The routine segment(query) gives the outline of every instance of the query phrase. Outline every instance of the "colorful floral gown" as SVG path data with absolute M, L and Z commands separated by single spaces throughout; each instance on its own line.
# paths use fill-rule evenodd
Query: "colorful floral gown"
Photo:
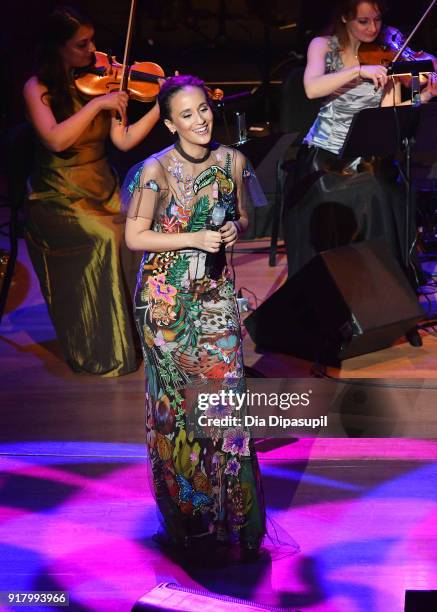
M 214 379 L 223 388 L 244 385 L 240 324 L 234 289 L 227 273 L 224 249 L 210 263 L 205 252 L 193 249 L 185 249 L 180 251 L 144 254 L 138 278 L 135 302 L 135 317 L 142 341 L 146 376 L 146 432 L 154 491 L 163 525 L 173 542 L 186 545 L 194 538 L 204 536 L 226 542 L 237 540 L 249 547 L 258 547 L 265 533 L 265 512 L 258 463 L 249 434 L 236 426 L 223 430 L 220 437 L 198 437 L 187 427 L 188 389 Z M 214 206 L 225 207 L 227 220 L 237 219 L 248 198 L 250 181 L 256 180 L 244 156 L 233 149 L 217 145 L 212 150 L 208 160 L 200 164 L 186 161 L 171 147 L 149 158 L 134 172 L 128 188 L 130 195 L 129 216 L 153 219 L 153 231 L 166 233 L 195 232 L 208 227 Z

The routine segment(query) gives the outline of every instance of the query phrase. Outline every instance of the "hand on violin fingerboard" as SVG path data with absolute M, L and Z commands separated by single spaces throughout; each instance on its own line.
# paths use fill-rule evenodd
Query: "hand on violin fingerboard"
M 387 74 L 387 68 L 381 65 L 361 65 L 359 75 L 361 78 L 373 81 L 375 89 L 383 88 L 387 83 L 388 79 Z

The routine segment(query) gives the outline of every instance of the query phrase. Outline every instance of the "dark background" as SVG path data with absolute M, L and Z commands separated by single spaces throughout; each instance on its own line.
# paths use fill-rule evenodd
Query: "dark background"
M 275 82 L 267 89 L 243 81 L 267 81 L 267 74 L 274 81 L 281 81 L 290 69 L 305 62 L 306 47 L 311 37 L 323 30 L 329 18 L 332 2 L 325 0 L 212 0 L 138 0 L 135 33 L 132 49 L 132 59 L 157 61 L 169 75 L 175 70 L 195 74 L 211 83 L 232 81 L 232 85 L 221 85 L 227 95 L 256 88 L 255 93 L 242 101 L 228 105 L 227 116 L 231 125 L 235 110 L 244 110 L 250 123 L 270 121 L 274 127 L 278 120 L 280 84 Z M 46 16 L 57 2 L 46 0 L 7 0 L 3 2 L 1 35 L 3 96 L 1 96 L 0 127 L 2 131 L 25 120 L 21 92 L 23 84 L 33 71 L 39 30 Z M 88 0 L 71 3 L 87 11 L 96 26 L 96 43 L 99 50 L 111 50 L 121 61 L 130 5 L 128 0 Z M 391 0 L 385 24 L 400 27 L 406 34 L 413 27 L 430 2 L 419 0 L 401 7 L 399 0 Z M 437 6 L 409 45 L 414 49 L 437 53 Z M 141 151 L 141 155 L 161 147 L 161 141 L 169 140 L 162 127 L 157 126 Z M 129 111 L 132 121 L 145 110 L 144 105 L 132 102 Z M 137 156 L 135 151 L 126 164 Z

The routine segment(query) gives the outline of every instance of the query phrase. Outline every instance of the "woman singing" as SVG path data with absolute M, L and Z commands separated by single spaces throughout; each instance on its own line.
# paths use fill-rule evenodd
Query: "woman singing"
M 382 238 L 390 245 L 393 253 L 399 257 L 404 234 L 404 204 L 396 187 L 396 171 L 391 164 L 377 163 L 361 159 L 342 159 L 341 154 L 354 115 L 363 109 L 402 104 L 400 83 L 389 78 L 384 65 L 360 65 L 358 55 L 361 44 L 373 42 L 381 31 L 383 8 L 383 1 L 341 0 L 338 4 L 330 35 L 317 37 L 310 42 L 304 77 L 304 86 L 308 98 L 322 98 L 322 103 L 317 118 L 304 139 L 298 155 L 294 180 L 286 190 L 284 223 L 290 276 L 296 273 L 319 251 L 361 240 Z M 426 103 L 437 94 L 436 78 L 432 73 L 425 88 L 421 93 L 422 102 Z
M 176 144 L 148 158 L 133 174 L 129 189 L 131 195 L 126 226 L 126 242 L 131 249 L 145 251 L 138 279 L 135 302 L 136 321 L 142 340 L 147 382 L 146 401 L 147 441 L 155 494 L 162 522 L 172 543 L 182 546 L 187 555 L 196 543 L 211 547 L 239 540 L 244 556 L 256 555 L 265 532 L 264 505 L 257 459 L 249 433 L 236 426 L 225 429 L 220 436 L 194 436 L 187 424 L 187 415 L 193 408 L 189 398 L 191 389 L 214 379 L 222 389 L 241 388 L 244 382 L 240 325 L 235 293 L 226 271 L 225 248 L 231 247 L 248 225 L 246 206 L 248 195 L 247 185 L 254 177 L 245 157 L 238 151 L 211 142 L 213 116 L 203 82 L 193 76 L 177 76 L 169 79 L 162 87 L 158 98 L 161 114 L 168 129 L 178 137 Z
M 74 70 L 91 64 L 94 50 L 94 29 L 89 19 L 71 7 L 59 7 L 49 16 L 42 35 L 38 71 L 25 83 L 24 94 L 28 115 L 36 133 L 37 143 L 30 183 L 27 232 L 27 244 L 56 333 L 66 361 L 75 372 L 113 376 L 126 374 L 138 368 L 134 329 L 129 315 L 131 300 L 128 286 L 134 283 L 128 272 L 134 262 L 124 244 L 124 225 L 121 220 L 118 181 L 107 160 L 105 146 L 108 136 L 119 149 L 128 150 L 145 138 L 160 117 L 157 105 L 127 130 L 115 118 L 116 112 L 125 117 L 128 95 L 122 91 L 84 100 L 76 90 L 73 79 Z

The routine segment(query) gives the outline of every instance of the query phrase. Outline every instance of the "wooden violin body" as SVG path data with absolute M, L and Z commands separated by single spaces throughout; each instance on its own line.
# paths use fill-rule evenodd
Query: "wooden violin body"
M 107 94 L 113 91 L 119 90 L 122 82 L 124 65 L 117 62 L 114 57 L 96 50 L 95 54 L 95 63 L 77 73 L 75 83 L 80 92 L 90 97 Z M 157 64 L 153 62 L 134 62 L 127 70 L 127 91 L 132 99 L 144 102 L 152 102 L 159 93 L 159 79 L 165 78 L 163 69 Z
M 376 41 L 369 43 L 362 43 L 359 48 L 358 57 L 360 64 L 367 65 L 373 65 L 382 64 L 387 67 L 395 58 L 401 49 L 405 41 L 404 35 L 397 29 L 386 25 L 381 31 Z M 398 59 L 404 61 L 430 60 L 434 63 L 434 67 L 437 71 L 437 58 L 429 53 L 423 51 L 415 52 L 407 46 Z
M 81 93 L 88 97 L 102 95 L 119 90 L 123 76 L 123 64 L 118 63 L 114 58 L 105 53 L 96 51 L 93 64 L 77 72 L 75 79 L 76 86 Z M 158 79 L 165 79 L 166 77 L 162 68 L 154 62 L 135 62 L 129 67 L 127 81 L 127 88 L 130 98 L 144 102 L 151 102 L 157 97 L 160 88 Z M 213 89 L 206 87 L 209 98 L 213 101 L 220 101 L 225 93 L 220 89 Z

